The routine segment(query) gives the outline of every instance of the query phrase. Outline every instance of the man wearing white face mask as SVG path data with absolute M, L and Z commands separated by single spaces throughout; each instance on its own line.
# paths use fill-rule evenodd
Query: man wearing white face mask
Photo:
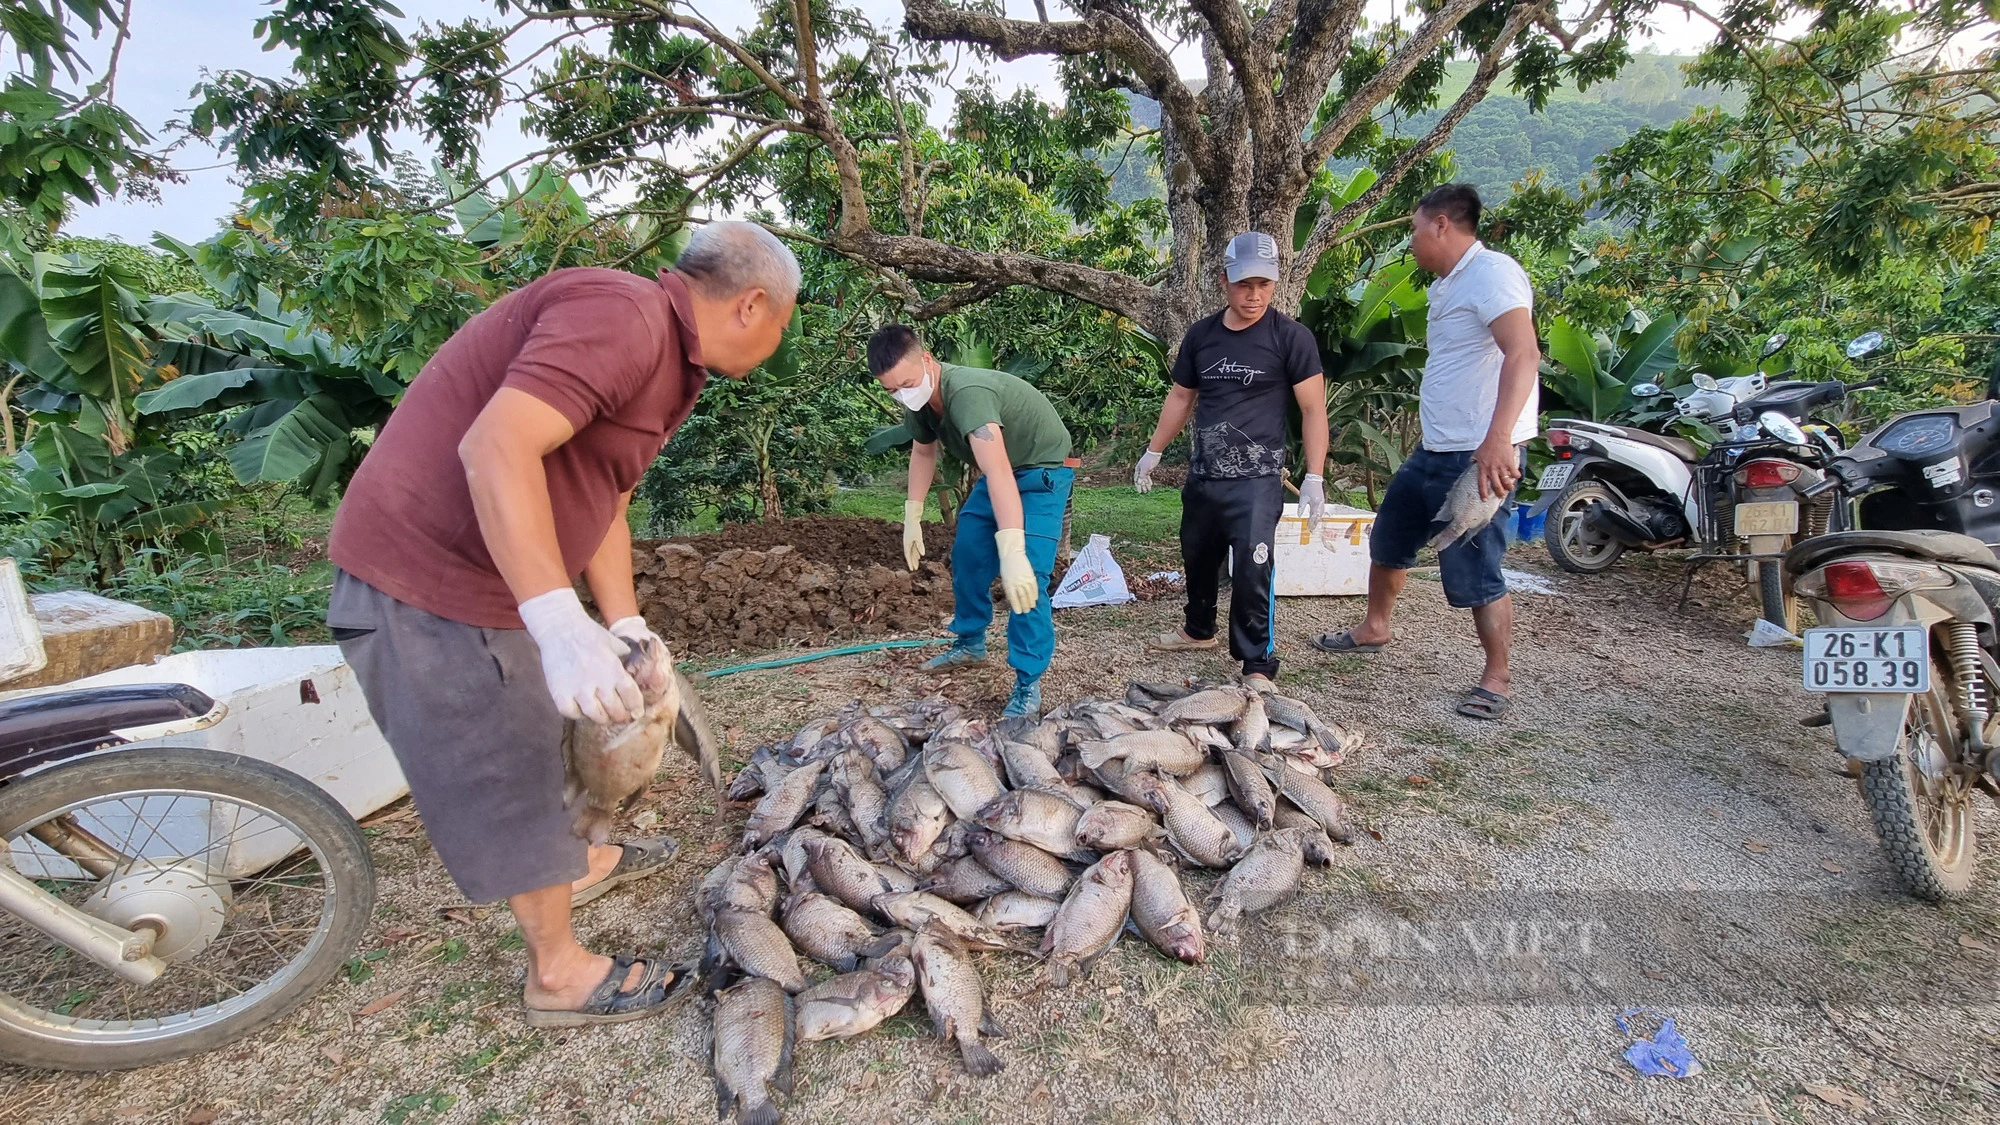
M 909 569 L 915 570 L 924 552 L 920 516 L 932 483 L 940 443 L 962 462 L 977 465 L 983 475 L 960 508 L 952 553 L 955 644 L 923 666 L 929 671 L 986 660 L 985 634 L 992 617 L 991 584 L 999 578 L 1011 610 L 1007 627 L 1009 663 L 1018 677 L 1004 715 L 1040 715 L 1040 678 L 1052 659 L 1055 642 L 1048 588 L 1073 478 L 1069 434 L 1049 400 L 1030 384 L 1006 372 L 939 363 L 907 326 L 892 324 L 877 331 L 868 343 L 869 371 L 906 411 L 905 423 L 914 435 L 904 522 L 904 551 Z

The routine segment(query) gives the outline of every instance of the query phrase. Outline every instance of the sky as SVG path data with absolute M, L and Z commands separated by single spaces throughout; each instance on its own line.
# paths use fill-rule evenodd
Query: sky
M 123 46 L 116 81 L 116 101 L 163 141 L 170 139 L 167 122 L 185 117 L 195 100 L 189 93 L 206 72 L 242 69 L 261 75 L 284 75 L 291 61 L 288 52 L 265 52 L 252 29 L 266 7 L 262 0 L 133 0 L 131 39 Z M 163 185 L 158 203 L 124 200 L 79 209 L 65 228 L 70 233 L 148 243 L 157 230 L 191 242 L 207 237 L 241 196 L 223 157 L 200 141 L 188 141 L 170 159 L 188 177 L 185 183 Z M 499 18 L 491 0 L 396 0 L 405 17 L 406 34 L 423 22 L 457 22 L 472 16 L 488 23 Z M 1035 58 L 985 67 L 966 61 L 955 78 L 987 69 L 1003 93 L 1025 83 L 1056 95 L 1053 60 Z M 520 133 L 518 116 L 498 120 L 482 144 L 482 165 L 490 169 L 512 162 L 539 147 Z M 1664 51 L 1686 51 L 1707 39 L 1706 30 L 1685 24 L 1679 15 L 1665 16 L 1649 47 Z M 754 6 L 746 0 L 707 0 L 694 7 L 719 28 L 735 31 L 749 21 Z M 897 0 L 860 0 L 858 5 L 879 28 L 899 25 L 902 5 Z M 1199 54 L 1188 48 L 1175 55 L 1183 74 L 1200 73 Z M 85 53 L 101 74 L 108 44 L 88 44 Z M 1006 0 L 1016 18 L 1034 18 L 1031 0 Z M 422 151 L 421 139 L 411 136 L 407 146 Z M 944 114 L 950 107 L 939 104 L 933 113 Z

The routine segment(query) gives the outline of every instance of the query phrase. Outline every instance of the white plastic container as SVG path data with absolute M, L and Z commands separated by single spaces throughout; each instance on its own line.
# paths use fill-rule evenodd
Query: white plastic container
M 1276 596 L 1358 596 L 1366 594 L 1369 568 L 1369 539 L 1376 513 L 1333 503 L 1327 505 L 1318 539 L 1309 534 L 1309 523 L 1297 504 L 1287 504 L 1280 519 L 1274 541 L 1275 562 L 1274 581 Z
M 108 685 L 185 682 L 228 707 L 227 714 L 213 727 L 135 745 L 194 746 L 240 754 L 285 768 L 315 783 L 359 819 L 405 796 L 408 787 L 392 752 L 372 720 L 352 669 L 344 663 L 337 645 L 199 651 L 169 655 L 147 665 L 129 666 L 74 681 L 7 694 L 16 697 Z M 280 859 L 290 843 L 272 855 L 256 845 L 234 844 L 226 864 L 233 877 Z M 239 840 L 277 843 L 272 832 L 261 836 L 238 827 Z M 215 839 L 230 834 L 224 825 L 209 826 Z

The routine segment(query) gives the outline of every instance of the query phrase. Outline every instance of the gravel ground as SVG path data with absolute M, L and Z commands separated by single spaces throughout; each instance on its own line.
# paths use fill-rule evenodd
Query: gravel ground
M 1321 657 L 1304 640 L 1359 616 L 1358 600 L 1286 600 L 1279 610 L 1287 689 L 1369 736 L 1340 783 L 1374 833 L 1200 967 L 1179 967 L 1128 940 L 1071 990 L 1042 990 L 1029 958 L 989 954 L 982 962 L 997 1013 L 1013 1034 L 995 1045 L 1008 1070 L 978 1082 L 931 1035 L 919 1004 L 863 1039 L 801 1050 L 791 1121 L 1349 1120 L 1358 1122 L 1995 1120 L 2000 1093 L 2000 892 L 1941 909 L 1904 898 L 1879 857 L 1866 816 L 1825 732 L 1802 729 L 1797 653 L 1747 649 L 1740 636 L 1754 615 L 1739 578 L 1711 574 L 1684 615 L 1674 613 L 1679 568 L 1643 558 L 1599 579 L 1553 576 L 1559 594 L 1518 597 L 1517 710 L 1498 725 L 1457 718 L 1450 707 L 1478 670 L 1470 616 L 1447 609 L 1435 581 L 1412 580 L 1393 646 L 1374 656 Z M 518 1017 L 522 960 L 509 914 L 460 902 L 406 809 L 370 825 L 383 888 L 377 923 L 352 971 L 276 1029 L 186 1063 L 113 1076 L 0 1071 L 0 1121 L 436 1123 L 713 1121 L 705 1008 L 595 1032 L 534 1033 Z M 997 708 L 1011 678 L 1000 662 L 946 679 L 916 672 L 920 652 L 851 657 L 711 682 L 702 693 L 738 754 L 858 695 L 874 701 L 942 693 L 967 705 Z M 679 833 L 685 852 L 670 874 L 603 898 L 578 916 L 587 943 L 695 957 L 701 940 L 687 891 L 740 831 L 742 809 L 717 810 L 684 761 L 672 760 L 641 820 Z M 1226 675 L 1231 666 L 1209 655 L 1146 656 L 1142 640 L 1174 624 L 1178 605 L 1166 601 L 1064 613 L 1046 702 L 1119 692 L 1127 679 Z M 1691 1080 L 1641 1078 L 1620 1057 L 1630 1040 L 1613 1017 L 1642 1004 L 1673 1017 L 1705 1069 Z M 1520 548 L 1511 565 L 1546 572 L 1540 549 Z M 1659 1017 L 1640 1013 L 1633 1032 L 1650 1035 Z M 1982 802 L 1981 832 L 2000 831 Z

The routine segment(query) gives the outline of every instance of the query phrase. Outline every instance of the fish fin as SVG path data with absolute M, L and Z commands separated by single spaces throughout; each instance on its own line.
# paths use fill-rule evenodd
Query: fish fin
M 718 1121 L 725 1120 L 729 1117 L 731 1109 L 736 1100 L 736 1094 L 719 1073 L 714 1076 L 714 1083 L 718 1114 Z
M 739 1125 L 779 1125 L 782 1120 L 782 1113 L 773 1102 L 767 1092 L 764 1100 L 754 1106 L 746 1104 L 740 1108 L 737 1120 Z
M 1066 987 L 1080 975 L 1074 962 L 1064 957 L 1053 957 L 1046 962 L 1045 968 L 1048 984 L 1058 988 Z
M 961 1038 L 959 1042 L 960 1050 L 968 1072 L 976 1077 L 988 1077 L 998 1073 L 1005 1068 L 1005 1063 L 989 1049 L 974 1039 Z
M 899 946 L 905 939 L 904 932 L 893 929 L 883 933 L 867 944 L 859 947 L 854 952 L 860 956 L 873 958 L 885 956 Z
M 1008 1037 L 1008 1032 L 991 1010 L 983 1010 L 979 1030 L 981 1037 L 1002 1038 Z
M 792 1066 L 795 1046 L 796 1006 L 795 998 L 789 994 L 784 997 L 784 1029 L 781 1052 L 777 1067 L 770 1084 L 789 1096 L 793 1089 Z M 774 1109 L 773 1123 L 777 1120 Z

